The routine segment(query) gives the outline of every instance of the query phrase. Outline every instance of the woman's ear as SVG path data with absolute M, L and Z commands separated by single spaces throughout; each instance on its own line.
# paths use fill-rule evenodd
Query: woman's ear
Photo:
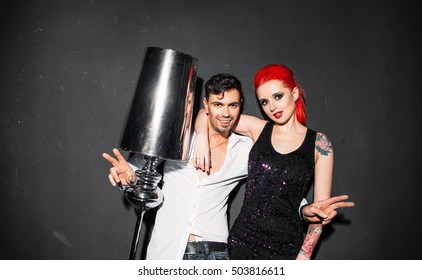
M 295 103 L 296 101 L 299 97 L 299 91 L 298 87 L 294 87 L 292 93 L 293 96 L 294 98 Z

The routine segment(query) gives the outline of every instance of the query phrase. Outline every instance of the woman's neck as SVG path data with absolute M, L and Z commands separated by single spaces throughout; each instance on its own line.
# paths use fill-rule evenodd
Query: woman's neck
M 291 134 L 300 133 L 307 128 L 305 126 L 301 124 L 294 118 L 283 124 L 279 124 L 275 123 L 274 126 L 274 131 L 278 133 L 289 134 Z

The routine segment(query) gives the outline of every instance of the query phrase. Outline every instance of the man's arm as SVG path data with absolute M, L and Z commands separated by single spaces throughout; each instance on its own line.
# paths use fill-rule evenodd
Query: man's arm
M 142 168 L 145 163 L 145 161 L 142 156 L 143 155 L 132 154 L 129 159 L 128 163 L 121 154 L 118 149 L 113 149 L 113 152 L 116 158 L 113 157 L 106 153 L 102 154 L 103 158 L 110 162 L 113 167 L 111 167 L 108 177 L 110 182 L 113 186 L 126 187 L 132 185 L 136 183 L 136 179 L 135 170 Z M 163 194 L 160 188 L 157 188 L 156 190 L 158 198 L 153 201 L 147 203 L 146 206 L 149 208 L 153 208 L 159 206 L 163 202 L 164 198 Z
M 106 153 L 103 153 L 102 156 L 105 160 L 109 161 L 112 165 L 110 172 L 108 176 L 110 182 L 113 186 L 122 185 L 126 185 L 124 186 L 131 185 L 136 179 L 135 172 L 121 154 L 118 149 L 114 148 L 113 152 L 116 158 L 113 157 Z

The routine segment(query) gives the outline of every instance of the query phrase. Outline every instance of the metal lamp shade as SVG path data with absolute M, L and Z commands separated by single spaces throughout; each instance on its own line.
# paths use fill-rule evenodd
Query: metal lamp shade
M 187 161 L 190 142 L 193 107 L 198 60 L 190 55 L 173 50 L 154 47 L 146 48 L 142 67 L 133 99 L 120 137 L 119 146 L 124 150 L 162 159 Z

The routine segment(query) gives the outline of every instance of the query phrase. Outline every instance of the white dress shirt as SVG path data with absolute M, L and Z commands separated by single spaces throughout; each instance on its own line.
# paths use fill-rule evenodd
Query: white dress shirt
M 156 215 L 155 224 L 147 252 L 147 259 L 154 260 L 162 259 L 173 260 L 178 260 L 182 259 L 190 233 L 195 235 L 197 241 L 206 241 L 227 242 L 228 234 L 227 207 L 227 200 L 231 191 L 235 188 L 241 179 L 246 178 L 249 152 L 253 144 L 250 138 L 233 133 L 229 138 L 225 160 L 219 171 L 200 180 L 194 166 L 187 162 L 167 161 L 164 164 L 163 185 L 162 189 L 164 200 Z
M 236 187 L 240 180 L 247 177 L 247 167 L 249 152 L 253 144 L 250 138 L 232 133 L 229 139 L 225 160 L 219 171 L 200 180 L 196 169 L 190 164 L 185 162 L 165 161 L 162 190 L 157 188 L 158 197 L 157 202 L 148 203 L 147 206 L 154 207 L 163 202 L 156 215 L 155 224 L 147 252 L 147 260 L 177 260 L 182 259 L 190 233 L 195 235 L 197 241 L 206 241 L 227 242 L 228 234 L 227 207 L 227 200 L 231 191 Z M 130 158 L 129 163 L 134 170 L 142 168 L 145 162 L 141 156 Z M 308 202 L 304 198 L 298 211 L 301 217 L 300 208 Z M 195 137 L 194 135 L 191 142 L 193 147 Z

